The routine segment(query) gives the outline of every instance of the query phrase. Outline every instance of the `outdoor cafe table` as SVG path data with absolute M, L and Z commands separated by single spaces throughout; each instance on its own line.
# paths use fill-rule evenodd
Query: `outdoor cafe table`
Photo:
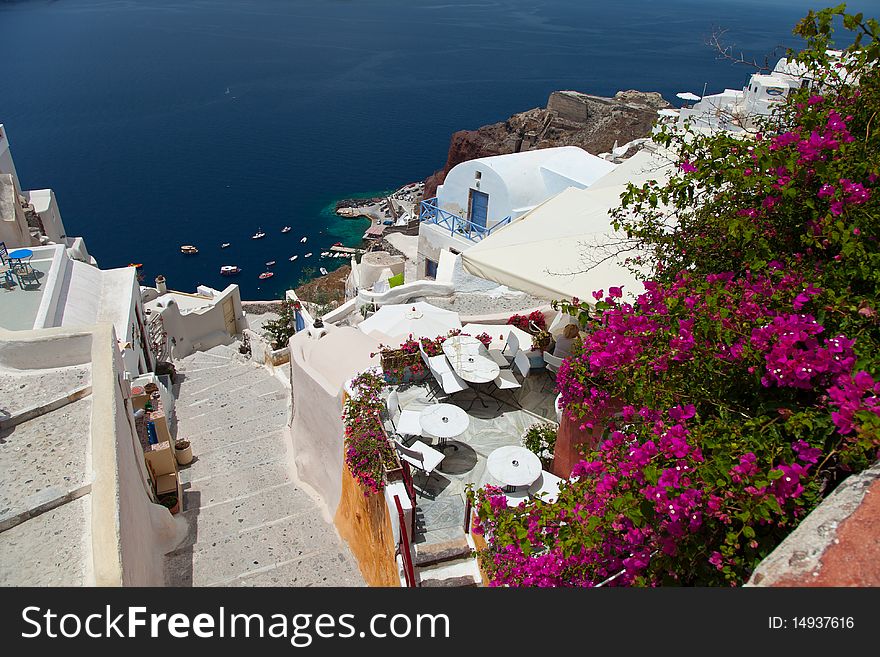
M 442 348 L 453 369 L 458 376 L 469 383 L 488 383 L 495 380 L 500 373 L 500 366 L 488 356 L 488 352 L 480 341 L 471 336 L 458 335 L 448 338 L 443 344 Z
M 439 403 L 427 407 L 420 413 L 420 423 L 423 430 L 426 434 L 438 438 L 438 444 L 442 447 L 447 445 L 448 439 L 458 436 L 465 432 L 469 426 L 470 419 L 464 410 L 452 404 Z M 457 450 L 457 446 L 451 446 Z
M 8 255 L 9 259 L 21 263 L 26 260 L 29 260 L 33 255 L 33 251 L 30 249 L 22 248 L 9 252 Z
M 504 446 L 494 450 L 487 458 L 487 469 L 494 478 L 508 487 L 519 487 L 528 486 L 535 482 L 542 473 L 541 462 L 535 454 L 524 447 L 518 446 Z

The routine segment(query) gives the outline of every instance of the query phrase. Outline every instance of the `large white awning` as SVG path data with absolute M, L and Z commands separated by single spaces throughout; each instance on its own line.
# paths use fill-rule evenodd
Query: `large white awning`
M 613 231 L 610 212 L 620 204 L 620 196 L 629 181 L 639 186 L 652 178 L 662 184 L 672 172 L 672 162 L 647 150 L 643 150 L 585 190 L 570 188 L 540 205 L 514 223 L 494 233 L 463 253 L 461 257 L 465 270 L 472 274 L 543 298 L 565 300 L 577 297 L 583 300 L 592 300 L 591 293 L 602 288 L 606 294 L 610 286 L 622 287 L 627 296 L 641 294 L 643 285 L 623 264 L 626 254 L 608 257 L 615 252 L 615 246 L 624 236 Z

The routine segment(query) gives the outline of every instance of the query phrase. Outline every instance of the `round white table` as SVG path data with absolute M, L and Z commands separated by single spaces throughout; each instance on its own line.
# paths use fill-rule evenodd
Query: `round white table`
M 488 356 L 488 352 L 480 341 L 471 336 L 454 336 L 446 340 L 443 345 L 443 350 L 453 369 L 458 376 L 469 383 L 488 383 L 495 380 L 500 375 L 500 366 Z
M 450 404 L 439 403 L 427 407 L 420 413 L 420 423 L 423 430 L 429 436 L 437 437 L 439 445 L 446 446 L 448 439 L 458 436 L 465 432 L 469 426 L 469 418 L 466 412 L 457 406 Z M 454 450 L 458 447 L 453 445 Z
M 505 446 L 492 451 L 487 460 L 487 468 L 490 474 L 496 479 L 507 486 L 514 487 L 528 486 L 535 482 L 542 473 L 541 462 L 535 454 L 526 448 L 518 446 Z

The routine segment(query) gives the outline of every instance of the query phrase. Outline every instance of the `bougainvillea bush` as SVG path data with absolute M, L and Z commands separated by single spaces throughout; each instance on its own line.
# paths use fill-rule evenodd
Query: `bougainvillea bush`
M 396 457 L 394 448 L 384 429 L 380 415 L 386 407 L 381 395 L 384 384 L 383 377 L 374 372 L 366 371 L 356 376 L 351 382 L 352 395 L 346 399 L 343 410 L 345 460 L 350 472 L 360 483 L 366 495 L 384 490 L 386 469 L 396 467 Z
M 531 502 L 509 510 L 500 492 L 489 487 L 475 493 L 477 516 L 474 530 L 485 534 L 488 546 L 479 556 L 494 585 L 527 586 L 602 585 L 738 585 L 844 477 L 866 468 L 880 456 L 880 374 L 877 300 L 880 287 L 880 189 L 880 85 L 878 24 L 846 13 L 842 6 L 809 14 L 794 31 L 807 41 L 798 59 L 811 83 L 792 93 L 778 111 L 739 135 L 662 132 L 655 139 L 676 154 L 677 174 L 666 184 L 632 188 L 624 197 L 617 223 L 642 250 L 638 264 L 652 263 L 653 275 L 635 302 L 625 300 L 619 287 L 594 293 L 595 303 L 561 303 L 556 306 L 579 317 L 587 335 L 560 368 L 557 381 L 567 416 L 584 430 L 600 425 L 604 439 L 577 464 L 555 503 Z M 855 41 L 839 59 L 826 53 L 835 19 L 855 34 Z

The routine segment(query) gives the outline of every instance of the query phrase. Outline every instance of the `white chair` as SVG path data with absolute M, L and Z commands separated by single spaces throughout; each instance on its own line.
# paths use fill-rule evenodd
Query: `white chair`
M 401 460 L 406 462 L 430 476 L 443 460 L 446 457 L 444 453 L 429 446 L 421 441 L 416 440 L 409 448 L 396 441 L 395 445 Z
M 502 349 L 492 349 L 488 350 L 490 357 L 501 367 L 505 368 L 510 366 L 516 355 L 520 350 L 519 339 L 513 330 L 510 330 L 508 337 Z
M 445 395 L 454 394 L 469 389 L 468 384 L 457 375 L 454 371 L 444 355 L 440 355 L 432 357 L 422 357 L 427 359 L 427 364 L 432 376 L 437 383 L 439 387 Z
M 543 470 L 538 479 L 528 488 L 528 494 L 534 497 L 539 497 L 543 500 L 550 503 L 554 503 L 558 496 L 560 486 L 564 480 L 556 476 L 549 472 Z
M 512 365 L 512 369 L 504 369 L 500 370 L 498 377 L 492 382 L 499 391 L 510 390 L 521 388 L 522 383 L 517 380 L 514 368 L 517 372 L 518 370 L 524 381 L 529 375 L 531 366 L 528 358 L 523 351 L 519 350 L 516 354 Z
M 422 436 L 422 429 L 420 419 L 421 412 L 412 410 L 405 410 L 400 407 L 398 391 L 392 391 L 386 400 L 386 406 L 388 413 L 388 418 L 391 423 L 394 432 L 403 436 Z
M 469 385 L 452 370 L 441 372 L 440 371 L 438 380 L 443 391 L 447 395 L 455 394 L 469 389 Z M 439 373 L 435 373 L 435 377 L 436 379 Z
M 548 351 L 543 352 L 543 358 L 546 364 L 546 369 L 553 373 L 557 373 L 559 369 L 563 362 L 563 359 L 553 355 Z

